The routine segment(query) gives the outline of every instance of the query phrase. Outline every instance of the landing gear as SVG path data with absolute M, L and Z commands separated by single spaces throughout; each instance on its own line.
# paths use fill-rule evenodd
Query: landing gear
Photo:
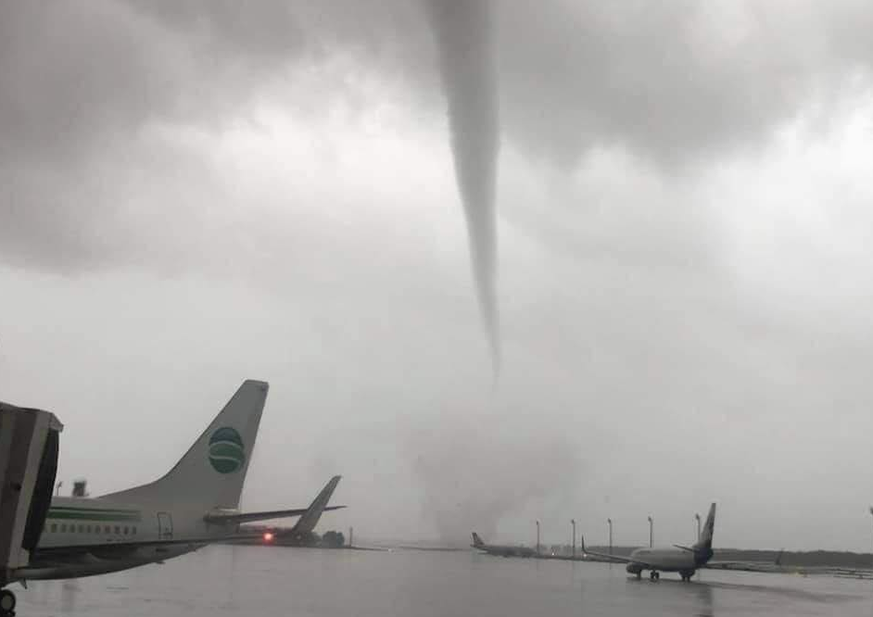
M 650 579 L 653 581 L 658 581 L 660 577 L 659 571 L 653 570 L 650 573 Z
M 681 571 L 680 574 L 682 581 L 686 582 L 690 582 L 691 578 L 694 576 L 695 572 L 694 570 L 689 570 L 691 571 Z
M 13 592 L 3 588 L 0 592 L 0 617 L 15 617 L 16 598 Z

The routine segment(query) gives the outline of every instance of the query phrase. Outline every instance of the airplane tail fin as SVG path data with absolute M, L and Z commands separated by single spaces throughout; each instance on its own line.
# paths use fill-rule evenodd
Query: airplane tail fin
M 716 509 L 716 503 L 712 503 L 698 542 L 695 544 L 695 548 L 700 548 L 711 549 L 713 537 Z
M 484 545 L 484 543 L 476 532 L 472 532 L 473 544 L 474 547 L 480 547 Z
M 313 531 L 326 507 L 342 476 L 338 475 L 333 477 L 316 497 L 304 514 L 303 514 L 294 527 L 294 532 L 299 533 L 308 533 Z
M 195 505 L 204 510 L 238 507 L 247 469 L 254 447 L 260 420 L 268 391 L 268 384 L 262 381 L 246 380 L 188 451 L 165 476 L 151 483 L 103 496 L 117 500 L 138 503 L 171 502 L 182 505 Z

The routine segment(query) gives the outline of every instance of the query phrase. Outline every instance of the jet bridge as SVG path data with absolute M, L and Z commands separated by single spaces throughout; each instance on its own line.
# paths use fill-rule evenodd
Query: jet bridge
M 59 434 L 64 427 L 52 413 L 36 409 L 18 407 L 0 402 L 0 616 L 14 615 L 15 597 L 11 592 L 2 588 L 17 579 L 15 570 L 27 566 L 30 554 L 38 544 L 50 506 L 57 468 L 59 449 Z

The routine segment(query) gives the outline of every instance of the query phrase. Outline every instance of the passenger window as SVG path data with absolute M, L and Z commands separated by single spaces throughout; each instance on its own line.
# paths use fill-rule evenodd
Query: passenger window
M 136 535 L 137 533 L 137 529 L 134 525 L 131 530 L 132 535 Z
M 123 533 L 124 535 L 128 535 L 129 531 L 129 527 L 127 526 L 126 525 L 123 529 Z
M 92 534 L 92 527 L 91 525 L 87 525 L 86 528 L 86 533 L 90 534 L 91 532 Z
M 66 524 L 61 524 L 61 533 L 65 533 L 66 531 Z
M 114 532 L 116 535 L 120 535 L 121 531 L 120 530 L 120 526 L 115 526 L 114 528 Z
M 112 531 L 111 530 L 110 526 L 106 525 L 105 527 L 104 525 L 104 531 L 107 535 L 108 534 Z
M 82 524 L 78 525 L 78 533 L 84 533 L 84 525 L 80 525 Z
M 50 532 L 53 533 L 57 532 L 57 525 L 56 523 L 52 523 L 51 525 Z
M 95 529 L 96 534 L 100 534 L 101 532 L 101 526 L 97 525 L 96 524 Z

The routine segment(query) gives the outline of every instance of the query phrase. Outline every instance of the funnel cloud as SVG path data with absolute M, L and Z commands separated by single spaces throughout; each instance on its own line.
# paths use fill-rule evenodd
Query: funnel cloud
M 454 164 L 457 182 L 466 217 L 473 272 L 480 308 L 496 374 L 500 363 L 499 322 L 496 295 L 496 262 L 497 248 L 495 202 L 495 189 L 499 143 L 499 127 L 491 17 L 489 3 L 444 2 L 427 0 L 427 11 L 437 43 L 441 76 L 446 96 Z

